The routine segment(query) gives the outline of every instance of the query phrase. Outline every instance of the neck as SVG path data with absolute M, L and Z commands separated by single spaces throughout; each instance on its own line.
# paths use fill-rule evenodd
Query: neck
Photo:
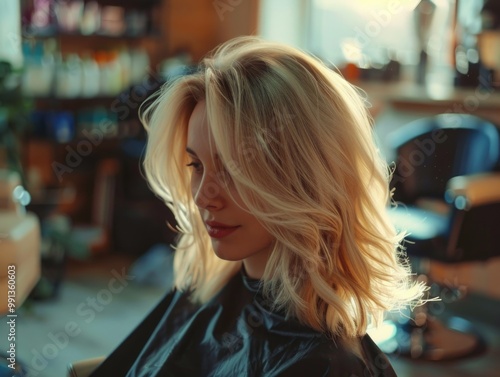
M 271 250 L 257 254 L 249 257 L 243 260 L 243 263 L 247 276 L 252 279 L 262 279 L 264 272 Z

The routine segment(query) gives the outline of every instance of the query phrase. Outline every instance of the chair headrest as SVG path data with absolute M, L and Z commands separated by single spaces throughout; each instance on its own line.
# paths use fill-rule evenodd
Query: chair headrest
M 500 202 L 500 173 L 485 173 L 483 174 L 479 174 L 455 177 L 449 180 L 446 193 L 446 200 L 451 203 L 455 203 L 458 209 L 466 209 L 472 207 L 496 202 Z

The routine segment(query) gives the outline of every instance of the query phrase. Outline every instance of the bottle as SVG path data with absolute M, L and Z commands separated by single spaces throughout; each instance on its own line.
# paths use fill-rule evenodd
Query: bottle
M 82 66 L 80 58 L 77 54 L 72 53 L 67 56 L 67 63 L 66 61 L 67 69 L 67 90 L 66 97 L 71 98 L 75 98 L 81 96 L 82 71 Z
M 95 60 L 91 57 L 89 53 L 85 53 L 82 60 L 82 70 L 81 95 L 86 98 L 98 96 L 100 91 L 100 75 L 99 66 Z

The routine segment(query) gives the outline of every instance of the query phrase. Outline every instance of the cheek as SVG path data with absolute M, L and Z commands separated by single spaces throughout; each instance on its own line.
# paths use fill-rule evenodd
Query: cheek
M 275 238 L 266 230 L 264 228 L 264 233 L 262 238 L 263 238 L 265 244 L 270 245 L 274 243 L 275 242 Z
M 265 228 L 254 218 L 253 220 L 254 222 L 254 228 L 253 235 L 255 242 L 256 242 L 263 246 L 268 245 L 274 242 L 274 238 L 269 231 Z
M 198 175 L 193 173 L 191 177 L 190 185 L 192 197 L 197 207 L 203 206 L 204 203 L 203 196 L 201 192 L 201 179 Z
M 248 208 L 241 197 L 236 188 L 232 183 L 229 188 L 229 193 L 231 197 L 231 202 L 238 207 L 242 214 L 242 216 L 247 218 L 246 220 L 250 222 L 256 220 L 254 216 L 249 214 L 248 212 Z

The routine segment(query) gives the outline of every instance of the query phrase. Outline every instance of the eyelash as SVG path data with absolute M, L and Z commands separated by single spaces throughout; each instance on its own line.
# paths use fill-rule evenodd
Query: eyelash
M 203 169 L 202 163 L 198 162 L 194 162 L 194 161 L 186 165 L 188 167 L 192 167 L 195 173 L 197 174 L 201 174 Z M 230 175 L 228 173 L 225 169 L 221 171 L 223 172 L 218 174 L 219 179 L 224 181 L 227 183 L 231 183 L 232 179 Z
M 195 172 L 197 173 L 201 173 L 202 169 L 202 164 L 198 162 L 192 162 L 186 165 L 188 167 L 192 167 Z

